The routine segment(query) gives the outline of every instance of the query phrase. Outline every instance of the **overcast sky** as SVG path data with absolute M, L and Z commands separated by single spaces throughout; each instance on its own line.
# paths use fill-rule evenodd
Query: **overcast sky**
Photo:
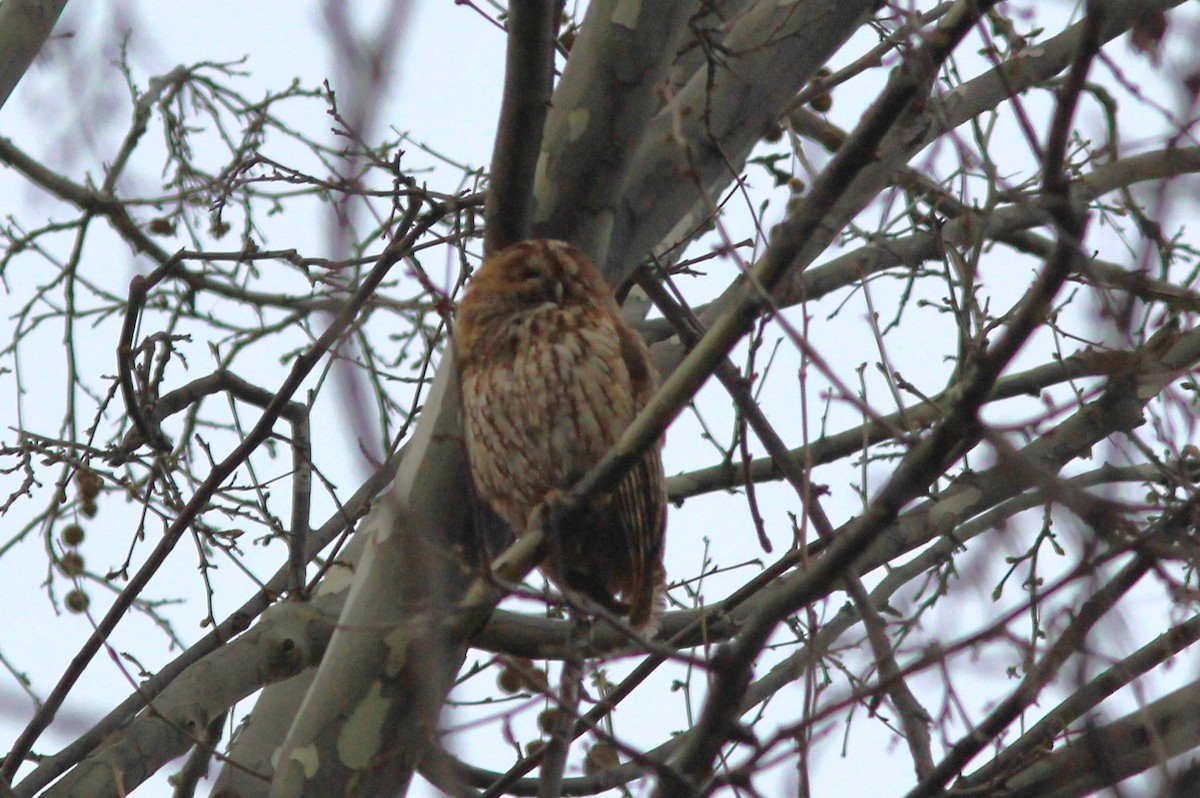
M 254 97 L 298 79 L 302 85 L 315 87 L 328 78 L 339 95 L 354 91 L 345 64 L 337 61 L 320 3 L 291 0 L 202 0 L 126 0 L 115 3 L 72 3 L 60 24 L 57 37 L 0 112 L 0 132 L 38 159 L 81 182 L 99 160 L 109 160 L 129 115 L 128 97 L 115 64 L 122 35 L 127 31 L 133 77 L 139 84 L 180 64 L 248 58 L 238 85 L 245 96 Z M 500 98 L 504 43 L 501 33 L 471 7 L 444 0 L 414 3 L 372 139 L 384 138 L 389 127 L 436 146 L 446 156 L 476 167 L 487 165 Z M 28 671 L 39 694 L 45 694 L 89 630 L 84 618 L 56 619 L 36 585 L 44 578 L 46 557 L 35 544 L 0 557 L 0 584 L 32 603 L 6 607 L 10 620 L 0 650 L 15 668 Z M 68 702 L 59 724 L 37 746 L 42 753 L 58 748 L 129 692 L 120 668 L 101 656 Z M 906 751 L 885 743 L 878 725 L 854 724 L 852 736 L 876 736 L 864 750 L 875 751 L 870 768 L 834 761 L 820 768 L 817 795 L 852 796 L 879 782 L 878 768 L 897 764 L 897 779 L 909 780 Z M 672 560 L 695 572 L 712 519 L 724 513 L 745 513 L 744 505 L 719 496 L 697 500 L 672 519 L 672 530 L 689 529 L 690 537 L 672 538 Z M 294 246 L 310 254 L 328 254 L 327 219 L 280 232 L 272 246 Z M 0 215 L 11 202 L 54 209 L 53 203 L 8 170 L 0 171 Z M 0 720 L 0 736 L 12 738 L 29 714 L 29 700 L 14 691 L 12 679 L 0 679 L 0 695 L 7 717 Z M 713 451 L 700 445 L 668 449 L 668 473 L 714 461 Z M 144 619 L 130 618 L 113 641 L 143 651 L 139 642 L 156 633 Z M 112 279 L 117 286 L 148 266 L 125 251 L 112 252 Z M 853 124 L 854 104 L 871 96 L 862 92 L 837 100 L 843 124 Z M 753 537 L 714 542 L 747 552 L 742 560 L 758 555 Z M 694 420 L 683 419 L 670 440 L 693 440 L 700 429 Z M 119 561 L 128 542 L 120 530 L 111 530 L 111 545 L 120 549 L 100 568 Z M 14 414 L 11 384 L 0 382 L 0 413 Z M 387 2 L 356 3 L 364 11 L 357 23 L 367 30 L 373 24 L 366 9 L 382 10 Z M 0 293 L 0 313 L 11 316 L 22 296 Z M 47 404 L 45 419 L 27 418 L 25 423 L 52 429 L 59 415 Z M 788 494 L 782 486 L 763 486 L 760 496 L 768 503 Z M 413 148 L 406 163 L 430 167 L 436 160 Z M 176 562 L 180 579 L 195 579 L 195 562 Z M 37 274 L 9 274 L 16 288 L 37 282 Z M 343 454 L 348 474 L 363 466 L 350 448 Z M 672 703 L 664 720 L 672 729 L 684 726 Z M 96 357 L 111 356 L 113 340 L 97 341 Z M 181 624 L 180 633 L 190 642 L 204 631 Z M 783 414 L 772 418 L 784 431 L 796 420 Z M 717 408 L 710 420 L 726 430 L 727 420 Z M 48 357 L 55 357 L 56 341 L 46 338 Z M 168 768 L 153 782 L 163 790 Z M 228 598 L 229 607 L 239 604 L 245 593 Z M 140 180 L 157 176 L 142 165 Z M 156 646 L 164 661 L 175 654 Z M 849 361 L 864 361 L 870 356 L 847 355 Z M 989 609 L 965 609 L 964 617 Z M 646 740 L 662 739 L 657 728 Z M 149 785 L 141 794 L 159 794 Z M 920 353 L 900 351 L 901 359 Z

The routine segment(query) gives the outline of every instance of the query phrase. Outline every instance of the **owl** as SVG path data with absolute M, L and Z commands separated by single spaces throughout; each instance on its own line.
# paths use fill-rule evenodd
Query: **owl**
M 476 493 L 520 536 L 530 529 L 538 508 L 576 483 L 610 449 L 654 391 L 658 380 L 642 338 L 622 317 L 602 275 L 579 250 L 561 241 L 532 240 L 514 244 L 487 258 L 470 283 L 456 313 L 455 339 L 461 370 L 465 443 Z M 627 618 L 633 628 L 649 634 L 664 604 L 665 574 L 662 560 L 667 495 L 659 442 L 642 456 L 611 495 L 599 498 L 562 530 L 541 570 L 554 584 L 586 595 Z

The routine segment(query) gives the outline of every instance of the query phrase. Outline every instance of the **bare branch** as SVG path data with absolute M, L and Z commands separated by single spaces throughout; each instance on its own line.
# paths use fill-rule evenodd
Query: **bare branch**
M 489 188 L 485 210 L 486 222 L 485 251 L 493 252 L 529 236 L 530 202 L 553 80 L 557 0 L 532 0 L 512 5 L 508 19 L 508 47 L 504 92 L 492 159 Z

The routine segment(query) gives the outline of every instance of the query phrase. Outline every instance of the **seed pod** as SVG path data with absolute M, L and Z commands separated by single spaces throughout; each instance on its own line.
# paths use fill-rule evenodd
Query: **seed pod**
M 79 496 L 85 502 L 94 501 L 100 492 L 103 486 L 103 480 L 99 475 L 92 471 L 87 469 L 79 469 L 75 475 L 75 480 Z
M 80 575 L 84 572 L 84 559 L 78 552 L 70 551 L 63 554 L 58 561 L 58 567 L 63 574 L 68 577 L 76 577 Z
M 87 593 L 81 589 L 74 589 L 66 594 L 65 599 L 65 605 L 69 611 L 76 614 L 85 612 L 88 608 L 90 603 L 90 599 Z
M 549 691 L 549 682 L 545 670 L 539 667 L 532 667 L 521 673 L 526 688 L 533 692 L 542 693 Z
M 61 532 L 62 541 L 65 545 L 73 547 L 78 546 L 83 542 L 85 535 L 83 528 L 77 524 L 71 524 L 64 527 Z
M 584 773 L 589 776 L 618 767 L 620 763 L 618 752 L 615 747 L 605 742 L 598 742 L 588 750 L 584 763 Z
M 506 694 L 514 694 L 520 691 L 522 684 L 522 680 L 520 675 L 512 666 L 507 666 L 501 670 L 497 676 L 497 684 L 499 689 Z
M 552 708 L 548 708 L 539 713 L 537 720 L 538 728 L 545 734 L 550 734 L 553 730 L 560 716 L 560 710 Z
M 158 235 L 173 235 L 176 231 L 176 226 L 171 220 L 164 217 L 158 217 L 151 220 L 148 227 L 149 232 Z
M 809 102 L 810 107 L 819 112 L 827 112 L 832 107 L 832 94 L 828 91 L 824 91 L 815 95 Z M 832 73 L 828 68 L 823 67 L 815 74 L 813 82 L 822 81 L 826 78 L 830 77 Z

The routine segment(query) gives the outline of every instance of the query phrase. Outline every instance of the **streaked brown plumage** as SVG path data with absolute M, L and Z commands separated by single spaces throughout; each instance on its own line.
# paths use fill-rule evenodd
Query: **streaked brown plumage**
M 477 493 L 521 536 L 529 527 L 533 512 L 556 492 L 566 490 L 602 458 L 651 395 L 657 382 L 645 343 L 624 320 L 601 274 L 578 249 L 559 241 L 534 240 L 517 243 L 488 258 L 473 278 L 457 311 L 455 338 L 461 368 L 466 446 Z M 579 591 L 628 614 L 631 626 L 646 630 L 662 607 L 665 575 L 662 563 L 666 497 L 660 446 L 652 447 L 624 478 L 613 496 L 600 498 L 579 522 L 561 532 L 556 552 L 541 568 L 554 583 Z

